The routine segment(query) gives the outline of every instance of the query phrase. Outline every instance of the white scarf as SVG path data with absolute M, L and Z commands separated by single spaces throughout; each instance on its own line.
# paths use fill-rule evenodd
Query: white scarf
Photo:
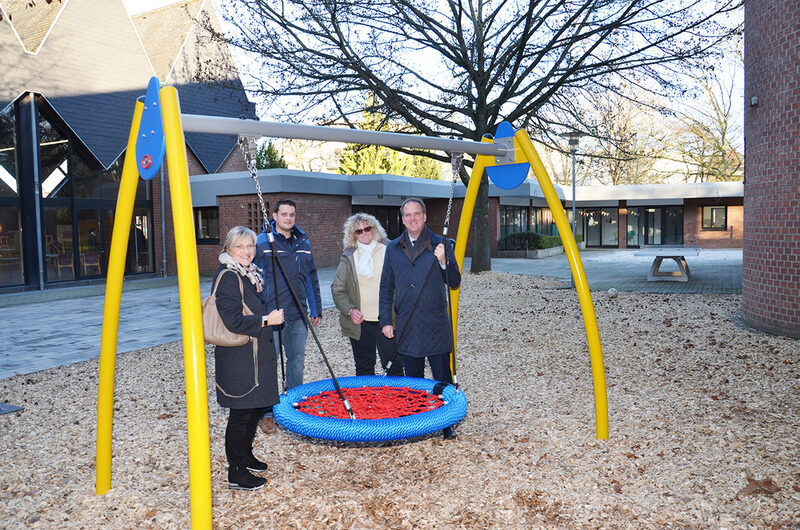
M 219 256 L 219 261 L 229 269 L 236 271 L 241 275 L 248 278 L 256 288 L 258 292 L 262 291 L 263 278 L 261 269 L 251 262 L 248 268 L 243 267 L 235 258 L 226 252 L 222 252 Z
M 370 244 L 366 245 L 357 241 L 357 247 L 360 253 L 356 253 L 355 258 L 357 272 L 358 274 L 367 278 L 372 278 L 374 274 L 374 261 L 372 255 L 378 243 L 376 239 L 373 239 Z

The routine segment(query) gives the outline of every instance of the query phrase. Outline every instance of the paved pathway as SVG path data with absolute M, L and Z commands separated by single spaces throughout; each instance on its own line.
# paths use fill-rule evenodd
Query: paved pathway
M 99 357 L 105 285 L 53 289 L 41 292 L 0 295 L 3 326 L 0 330 L 0 379 Z M 620 291 L 731 293 L 741 291 L 742 250 L 704 250 L 697 258 L 687 258 L 693 279 L 687 283 L 673 282 L 647 282 L 646 276 L 653 258 L 633 256 L 633 250 L 611 251 L 581 251 L 581 256 L 591 290 L 606 290 L 613 287 Z M 118 341 L 118 353 L 180 340 L 181 334 L 177 278 L 126 281 L 123 290 Z M 568 262 L 563 254 L 539 260 L 513 259 L 493 259 L 493 270 L 529 275 L 556 277 L 568 282 L 570 277 Z M 320 269 L 321 292 L 325 308 L 333 306 L 330 289 L 335 269 Z M 201 296 L 209 295 L 210 279 L 201 281 Z
M 613 287 L 619 291 L 636 291 L 660 293 L 684 292 L 691 293 L 740 293 L 742 278 L 742 249 L 728 250 L 702 250 L 698 257 L 686 257 L 692 278 L 687 282 L 677 282 L 665 281 L 651 282 L 647 281 L 647 274 L 654 257 L 634 256 L 635 249 L 630 250 L 585 250 L 580 253 L 586 276 L 591 290 L 607 290 Z M 534 260 L 508 259 L 492 259 L 492 266 L 494 270 L 526 275 L 556 277 L 568 283 L 571 279 L 571 273 L 565 254 Z M 678 270 L 677 265 L 671 260 L 664 260 L 661 271 Z

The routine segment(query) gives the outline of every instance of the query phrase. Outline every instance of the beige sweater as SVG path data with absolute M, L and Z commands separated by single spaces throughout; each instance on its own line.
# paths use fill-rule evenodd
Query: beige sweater
M 379 304 L 379 293 L 381 274 L 383 266 L 386 246 L 379 243 L 373 251 L 372 257 L 374 265 L 372 278 L 369 278 L 357 273 L 360 299 L 360 310 L 366 321 L 374 322 L 378 322 Z M 361 255 L 361 249 L 356 249 L 354 256 L 356 263 Z

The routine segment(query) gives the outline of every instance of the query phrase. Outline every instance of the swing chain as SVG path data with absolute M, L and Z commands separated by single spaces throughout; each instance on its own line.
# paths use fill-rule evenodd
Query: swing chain
M 238 140 L 238 144 L 247 165 L 251 178 L 254 180 L 256 188 L 264 223 L 268 222 L 269 217 L 264 202 L 262 192 L 258 178 L 257 159 L 257 149 L 254 137 L 239 136 Z
M 458 153 L 452 152 L 451 157 L 452 179 L 450 193 L 444 225 L 444 234 L 446 237 L 448 229 L 454 195 L 455 186 L 463 164 L 463 153 Z

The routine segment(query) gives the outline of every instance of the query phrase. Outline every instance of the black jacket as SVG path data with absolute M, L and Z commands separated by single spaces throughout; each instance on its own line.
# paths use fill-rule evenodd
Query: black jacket
M 252 341 L 240 347 L 229 347 L 215 346 L 215 375 L 217 387 L 217 401 L 223 407 L 240 409 L 268 407 L 278 403 L 277 363 L 276 354 L 273 342 L 273 328 L 269 326 L 261 327 L 262 316 L 267 314 L 265 300 L 247 277 L 241 277 L 245 303 L 254 314 L 249 316 L 243 316 L 242 296 L 237 279 L 238 271 L 228 271 L 222 277 L 216 290 L 216 301 L 221 320 L 230 331 L 255 338 L 257 347 L 254 362 L 254 351 Z M 227 268 L 221 264 L 214 275 L 212 286 L 222 270 Z

